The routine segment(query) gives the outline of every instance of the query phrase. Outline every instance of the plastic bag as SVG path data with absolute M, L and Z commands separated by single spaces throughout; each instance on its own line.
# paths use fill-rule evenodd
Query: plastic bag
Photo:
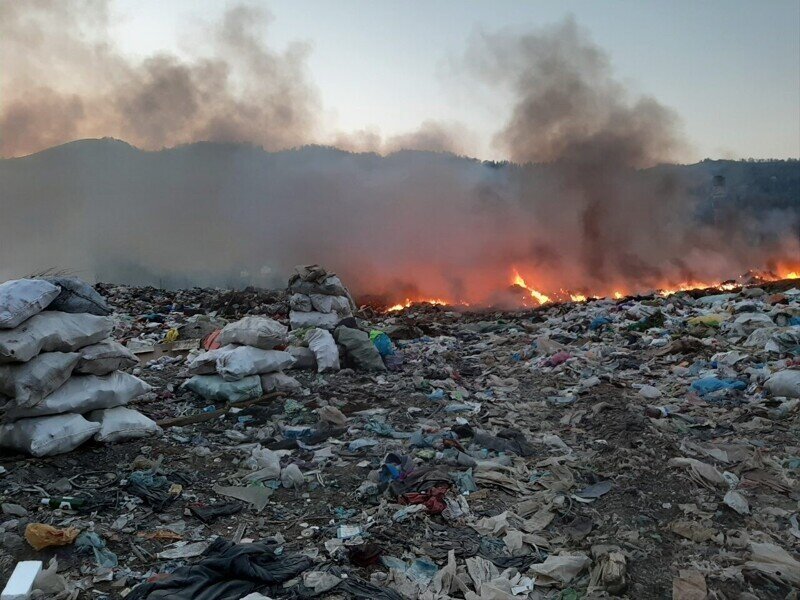
M 39 355 L 27 363 L 0 365 L 0 393 L 13 398 L 17 407 L 31 407 L 39 403 L 44 398 L 59 388 L 68 380 L 80 358 L 80 353 L 71 353 L 52 352 Z
M 61 292 L 60 288 L 46 281 L 30 279 L 17 279 L 0 284 L 0 329 L 13 329 L 48 306 Z
M 346 327 L 338 327 L 335 333 L 337 341 L 346 348 L 348 359 L 358 368 L 366 370 L 380 371 L 386 369 L 380 354 L 367 333 L 360 330 Z
M 69 527 L 64 529 L 60 529 L 44 523 L 29 523 L 25 530 L 25 538 L 32 547 L 38 551 L 48 547 L 69 545 L 74 542 L 79 533 L 78 529 L 74 527 Z
M 187 359 L 187 364 L 190 375 L 209 375 L 217 373 L 217 359 L 223 354 L 237 348 L 233 345 L 229 345 L 222 348 L 217 348 L 203 352 Z
M 100 428 L 100 424 L 89 422 L 80 415 L 76 414 L 64 414 L 59 415 L 24 419 L 0 426 L 0 445 L 38 457 L 60 454 L 71 451 L 92 437 Z
M 289 368 L 296 369 L 316 369 L 317 367 L 315 355 L 309 348 L 293 346 L 286 349 L 286 351 L 294 357 L 296 362 Z
M 122 372 L 116 372 L 106 376 L 80 375 L 71 377 L 66 383 L 35 406 L 28 408 L 11 408 L 6 415 L 8 420 L 73 412 L 81 413 L 124 405 L 152 389 L 150 385 L 135 376 Z
M 315 328 L 307 333 L 305 338 L 309 348 L 314 354 L 317 367 L 317 372 L 321 373 L 328 370 L 340 370 L 339 352 L 335 341 L 331 333 L 323 329 Z
M 300 390 L 303 386 L 293 377 L 279 372 L 261 375 L 260 378 L 263 393 L 278 391 L 288 392 Z
M 316 327 L 330 330 L 334 329 L 340 318 L 336 313 L 307 312 L 290 311 L 290 325 L 292 330 L 312 327 Z
M 80 359 L 75 369 L 75 373 L 96 375 L 100 376 L 108 374 L 114 371 L 128 369 L 138 365 L 139 361 L 133 353 L 121 344 L 110 338 L 99 343 L 90 345 L 80 349 Z
M 54 311 L 45 311 L 30 318 L 14 330 L 0 330 L 0 364 L 11 362 L 27 362 L 41 352 L 71 352 L 88 345 L 97 343 L 110 336 L 113 326 L 111 319 L 87 314 L 72 314 Z
M 56 278 L 46 278 L 47 281 L 61 288 L 61 292 L 50 305 L 47 309 L 71 313 L 86 313 L 101 316 L 109 315 L 112 311 L 105 299 L 88 283 L 78 278 L 72 277 L 60 277 Z
M 217 372 L 224 379 L 228 381 L 235 381 L 251 375 L 271 373 L 290 367 L 294 362 L 294 358 L 287 352 L 272 350 L 265 350 L 248 346 L 239 346 L 218 355 L 216 363 Z
M 352 315 L 349 299 L 344 296 L 337 296 L 317 294 L 311 294 L 309 297 L 314 311 L 325 313 L 335 313 L 342 318 Z
M 779 396 L 791 398 L 800 398 L 800 370 L 791 369 L 787 369 L 774 374 L 766 380 L 764 387 L 769 391 L 772 396 Z
M 259 377 L 255 375 L 247 377 L 237 381 L 225 381 L 222 377 L 215 375 L 199 375 L 191 378 L 184 383 L 184 387 L 198 394 L 207 400 L 213 402 L 218 401 L 228 403 L 237 402 L 257 398 L 262 395 L 262 389 Z
M 310 297 L 304 294 L 292 294 L 289 299 L 289 303 L 290 309 L 302 312 L 309 312 L 313 310 L 311 301 Z
M 288 334 L 287 327 L 272 319 L 256 316 L 249 316 L 224 327 L 217 340 L 221 346 L 232 344 L 239 344 L 267 350 L 287 344 Z
M 86 416 L 89 421 L 101 423 L 101 428 L 93 438 L 98 441 L 110 443 L 145 437 L 158 433 L 160 429 L 156 422 L 135 410 L 123 407 L 116 407 L 109 409 L 92 411 Z

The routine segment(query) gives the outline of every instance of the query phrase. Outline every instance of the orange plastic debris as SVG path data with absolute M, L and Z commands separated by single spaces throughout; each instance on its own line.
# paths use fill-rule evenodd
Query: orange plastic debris
M 37 551 L 52 546 L 62 546 L 70 544 L 74 542 L 79 533 L 78 529 L 74 527 L 69 527 L 64 529 L 60 529 L 43 523 L 32 523 L 27 525 L 24 535 L 29 544 Z

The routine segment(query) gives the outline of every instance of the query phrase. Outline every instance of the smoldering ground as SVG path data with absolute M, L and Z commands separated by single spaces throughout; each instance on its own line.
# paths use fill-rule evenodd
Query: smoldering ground
M 373 132 L 326 133 L 319 120 L 321 100 L 304 64 L 310 47 L 299 42 L 277 52 L 259 35 L 270 16 L 250 6 L 233 7 L 208 33 L 214 52 L 181 57 L 163 54 L 135 60 L 122 55 L 107 36 L 108 6 L 98 1 L 64 3 L 38 0 L 28 3 L 0 2 L 3 88 L 13 90 L 0 100 L 0 152 L 11 157 L 78 138 L 112 136 L 145 150 L 211 140 L 159 152 L 145 152 L 114 141 L 83 142 L 0 163 L 6 217 L 0 223 L 3 278 L 45 268 L 73 269 L 90 278 L 171 285 L 260 283 L 278 285 L 294 263 L 325 262 L 361 292 L 388 293 L 396 299 L 406 292 L 474 303 L 494 302 L 516 266 L 531 284 L 546 290 L 565 288 L 599 293 L 693 279 L 720 280 L 797 252 L 797 212 L 743 214 L 720 225 L 697 217 L 711 176 L 704 168 L 647 168 L 679 157 L 684 145 L 677 116 L 654 99 L 633 94 L 614 79 L 608 57 L 572 19 L 541 30 L 476 33 L 460 62 L 463 75 L 509 96 L 509 119 L 494 140 L 513 162 L 499 166 L 441 152 L 469 153 L 469 137 L 458 124 L 426 122 L 416 132 L 385 139 Z M 283 149 L 331 140 L 344 148 L 395 154 L 356 154 L 328 148 Z

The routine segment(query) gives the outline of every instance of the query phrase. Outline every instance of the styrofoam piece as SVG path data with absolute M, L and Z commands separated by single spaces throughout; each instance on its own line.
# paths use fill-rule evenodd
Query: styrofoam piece
M 38 574 L 42 571 L 43 565 L 42 561 L 22 561 L 17 564 L 8 582 L 0 595 L 0 600 L 27 600 L 33 588 L 34 581 Z

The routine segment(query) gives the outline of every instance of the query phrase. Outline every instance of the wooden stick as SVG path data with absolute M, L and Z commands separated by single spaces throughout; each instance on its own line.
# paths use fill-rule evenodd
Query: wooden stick
M 261 403 L 265 401 L 280 397 L 285 396 L 285 392 L 273 392 L 255 399 L 229 403 L 224 407 L 211 412 L 204 412 L 193 415 L 162 420 L 156 423 L 163 428 L 175 426 L 180 426 L 210 421 L 228 413 L 233 408 L 242 408 Z

